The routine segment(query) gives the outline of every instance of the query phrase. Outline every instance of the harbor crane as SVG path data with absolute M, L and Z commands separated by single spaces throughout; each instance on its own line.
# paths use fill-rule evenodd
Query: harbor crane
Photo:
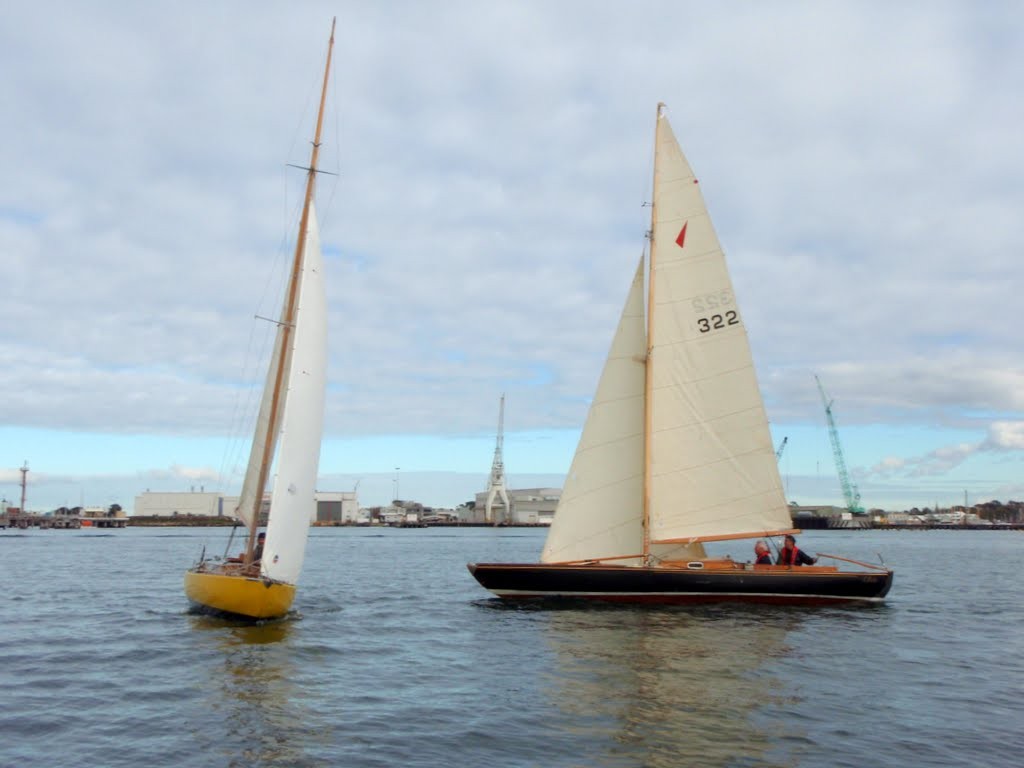
M 784 436 L 778 448 L 775 453 L 777 461 L 780 461 L 784 450 L 787 444 L 788 440 L 788 436 Z
M 506 522 L 511 522 L 511 510 L 505 482 L 504 464 L 502 455 L 503 447 L 503 429 L 505 394 L 502 393 L 500 401 L 497 438 L 495 452 L 488 487 L 485 509 L 485 521 L 498 526 L 499 521 L 492 515 L 493 505 L 496 496 L 500 497 L 504 507 L 503 514 Z
M 815 378 L 824 406 L 835 463 L 847 509 L 852 514 L 864 514 L 865 510 L 860 504 L 860 493 L 855 484 L 849 476 L 844 458 L 832 409 L 833 401 L 828 398 L 819 378 L 816 374 Z

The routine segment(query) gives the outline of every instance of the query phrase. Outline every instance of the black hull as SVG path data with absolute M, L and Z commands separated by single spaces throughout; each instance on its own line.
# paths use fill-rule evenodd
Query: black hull
M 892 583 L 892 571 L 875 571 L 855 572 L 803 567 L 700 569 L 586 565 L 470 564 L 468 568 L 482 586 L 506 600 L 518 600 L 544 598 L 640 603 L 680 604 L 691 603 L 734 602 L 780 604 L 823 605 L 855 601 L 878 602 L 886 596 Z

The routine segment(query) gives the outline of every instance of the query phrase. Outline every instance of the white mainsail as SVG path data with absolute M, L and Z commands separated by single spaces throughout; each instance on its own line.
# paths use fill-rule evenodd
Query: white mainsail
M 295 585 L 302 568 L 312 513 L 315 508 L 315 491 L 321 442 L 326 384 L 326 296 L 323 278 L 323 264 L 315 211 L 311 200 L 298 288 L 288 364 L 285 374 L 287 388 L 283 390 L 284 403 L 278 442 L 280 446 L 260 574 L 271 579 Z
M 674 136 L 667 119 L 659 111 L 656 147 L 654 209 L 651 257 L 651 288 L 650 433 L 649 521 L 651 542 L 730 539 L 792 529 L 750 348 L 724 258 L 695 177 Z
M 541 562 L 566 562 L 603 558 L 641 557 L 643 548 L 643 515 L 642 502 L 643 480 L 644 360 L 646 341 L 643 288 L 644 284 L 643 261 L 642 257 L 634 278 L 593 399 L 541 558 Z
M 637 269 L 562 494 L 541 558 L 544 563 L 570 563 L 593 560 L 616 561 L 625 565 L 644 565 L 644 496 L 646 483 L 648 532 L 647 552 L 653 562 L 705 557 L 701 541 L 755 536 L 792 529 L 750 350 L 721 248 L 694 176 L 664 116 L 659 111 L 655 165 L 654 214 L 647 308 L 649 323 L 645 318 L 643 258 Z

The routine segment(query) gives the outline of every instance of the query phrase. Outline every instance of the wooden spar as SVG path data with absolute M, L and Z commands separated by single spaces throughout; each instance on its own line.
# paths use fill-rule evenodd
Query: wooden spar
M 302 269 L 310 210 L 315 184 L 325 104 L 333 50 L 336 16 L 332 22 L 320 101 L 310 161 L 308 169 L 305 195 L 288 288 L 287 297 L 280 324 L 281 342 L 281 354 L 278 359 L 269 414 L 269 422 L 256 489 L 253 514 L 253 524 L 250 529 L 243 565 L 248 566 L 253 562 L 262 501 L 273 456 L 277 435 L 278 412 L 280 407 L 281 391 L 284 372 L 291 359 L 290 341 L 294 325 L 298 284 Z
M 564 561 L 544 563 L 545 566 L 559 566 L 589 564 L 599 564 L 607 562 L 633 559 L 643 557 L 643 554 L 634 554 L 632 555 L 623 555 L 611 557 L 600 557 L 578 560 Z
M 817 553 L 818 558 L 824 557 L 850 563 L 872 569 L 889 572 L 889 569 L 883 566 L 873 564 L 829 554 L 821 553 Z
M 662 135 L 662 110 L 666 107 L 662 101 L 658 101 L 656 114 L 654 120 L 654 163 L 653 184 L 650 200 L 650 255 L 647 266 L 647 352 L 644 358 L 643 431 L 643 565 L 650 565 L 650 426 L 651 416 L 650 403 L 654 379 L 651 375 L 650 366 L 654 324 L 654 245 L 657 234 L 657 160 L 658 141 Z
M 706 542 L 762 538 L 769 538 L 784 535 L 802 533 L 801 529 L 795 528 L 770 531 L 747 532 L 724 535 L 706 536 L 693 536 L 677 538 L 656 540 L 654 543 L 661 544 L 689 544 Z

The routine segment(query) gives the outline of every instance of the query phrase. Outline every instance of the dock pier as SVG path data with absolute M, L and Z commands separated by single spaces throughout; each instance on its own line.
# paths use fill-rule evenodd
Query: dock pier
M 5 512 L 0 515 L 0 529 L 7 529 L 26 530 L 34 528 L 40 529 L 75 530 L 86 528 L 123 529 L 127 527 L 128 517 L 87 517 L 67 515 L 46 515 L 31 513 L 25 513 Z

